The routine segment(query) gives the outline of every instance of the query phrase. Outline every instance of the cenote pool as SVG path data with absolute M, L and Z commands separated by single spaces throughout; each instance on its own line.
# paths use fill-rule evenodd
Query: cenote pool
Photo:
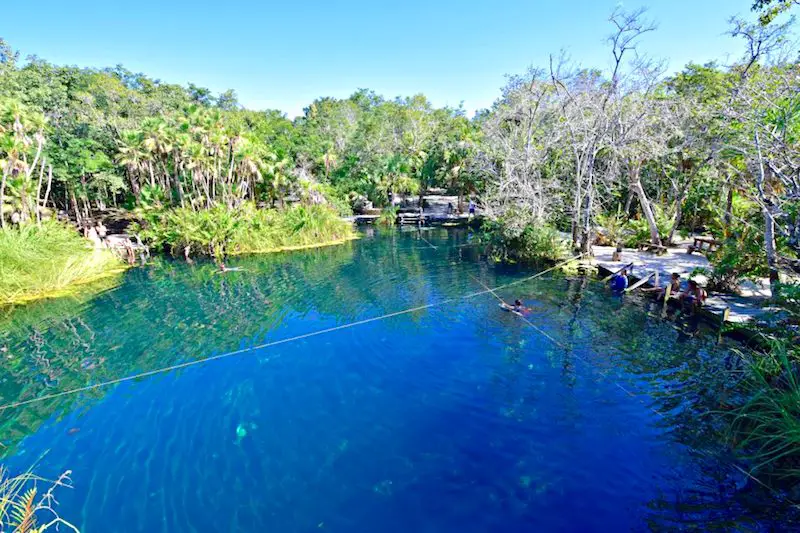
M 532 309 L 529 319 L 540 331 L 501 309 L 492 294 L 460 298 L 483 289 L 475 277 L 493 288 L 531 275 L 531 271 L 493 265 L 480 258 L 463 231 L 366 232 L 362 240 L 337 247 L 230 261 L 245 271 L 219 275 L 212 265 L 164 261 L 128 272 L 121 286 L 85 301 L 53 300 L 17 309 L 3 319 L 1 345 L 6 346 L 0 396 L 4 405 L 452 299 L 445 304 L 242 353 L 174 371 L 4 410 L 0 415 L 3 462 L 16 472 L 37 464 L 38 474 L 52 477 L 71 469 L 74 488 L 58 491 L 60 514 L 86 532 L 409 532 L 717 530 L 767 531 L 792 528 L 794 518 L 780 502 L 740 473 L 708 412 L 716 408 L 730 348 L 719 344 L 714 334 L 687 337 L 637 299 L 615 300 L 592 278 L 549 275 L 498 292 L 507 299 L 522 298 Z

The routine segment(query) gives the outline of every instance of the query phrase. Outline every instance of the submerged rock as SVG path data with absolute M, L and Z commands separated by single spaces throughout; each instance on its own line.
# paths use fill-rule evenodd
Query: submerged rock
M 235 431 L 236 435 L 236 443 L 239 444 L 248 434 L 247 430 L 244 426 L 242 423 L 238 424 Z

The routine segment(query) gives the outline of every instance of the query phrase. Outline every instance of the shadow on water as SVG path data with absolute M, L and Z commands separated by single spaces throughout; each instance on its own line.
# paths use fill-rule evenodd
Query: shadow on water
M 68 518 L 70 504 L 80 508 L 85 531 L 100 531 L 113 512 L 98 510 L 113 505 L 127 530 L 446 531 L 522 530 L 536 525 L 543 530 L 666 530 L 682 529 L 767 531 L 787 527 L 797 519 L 791 511 L 731 466 L 738 460 L 726 449 L 718 416 L 720 399 L 730 387 L 729 347 L 708 334 L 690 335 L 692 323 L 676 327 L 641 299 L 612 299 L 601 285 L 585 277 L 551 276 L 499 291 L 505 299 L 521 298 L 532 308 L 528 318 L 563 346 L 554 344 L 509 313 L 502 313 L 490 294 L 184 370 L 0 412 L 0 450 L 10 464 L 22 469 L 48 448 L 44 468 L 71 468 L 84 480 L 63 503 Z M 124 284 L 89 301 L 61 300 L 39 302 L 13 312 L 1 326 L 5 374 L 0 382 L 0 404 L 22 401 L 461 296 L 479 289 L 472 275 L 495 287 L 531 274 L 521 269 L 485 263 L 462 230 L 371 231 L 360 241 L 336 247 L 233 260 L 243 271 L 218 274 L 211 263 L 189 265 L 165 260 L 127 273 Z

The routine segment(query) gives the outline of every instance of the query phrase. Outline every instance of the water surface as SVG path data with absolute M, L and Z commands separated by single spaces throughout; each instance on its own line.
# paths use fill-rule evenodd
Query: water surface
M 167 261 L 128 273 L 122 286 L 86 302 L 58 300 L 31 305 L 6 316 L 0 342 L 7 347 L 0 395 L 3 405 L 244 349 L 243 353 L 169 372 L 0 412 L 0 436 L 7 465 L 20 471 L 38 460 L 37 472 L 51 476 L 72 469 L 74 489 L 60 492 L 60 513 L 86 532 L 212 532 L 217 531 L 352 532 L 619 531 L 701 529 L 765 531 L 791 527 L 786 509 L 732 466 L 739 464 L 722 443 L 710 412 L 717 407 L 730 351 L 712 335 L 687 336 L 640 301 L 613 299 L 600 284 L 585 277 L 547 276 L 498 291 L 504 299 L 522 298 L 531 308 L 530 323 L 501 311 L 494 295 L 462 296 L 503 284 L 530 276 L 532 271 L 491 265 L 470 245 L 467 232 L 435 230 L 365 234 L 362 240 L 337 247 L 232 261 L 245 271 L 221 275 L 209 264 L 188 265 Z M 247 348 L 439 302 L 444 304 L 263 348 Z

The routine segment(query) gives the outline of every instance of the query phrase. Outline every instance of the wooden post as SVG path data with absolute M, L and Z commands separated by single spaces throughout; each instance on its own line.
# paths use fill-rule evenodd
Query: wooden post
M 723 339 L 722 339 L 724 328 L 724 323 L 728 320 L 730 312 L 730 307 L 725 307 L 721 314 L 721 322 L 718 331 L 717 343 L 720 344 Z
M 668 302 L 671 296 L 672 284 L 670 284 L 672 283 L 668 284 L 665 290 L 664 299 L 662 310 L 662 317 L 665 317 L 667 312 Z
M 656 288 L 660 287 L 659 278 L 659 272 L 655 270 L 654 285 Z

